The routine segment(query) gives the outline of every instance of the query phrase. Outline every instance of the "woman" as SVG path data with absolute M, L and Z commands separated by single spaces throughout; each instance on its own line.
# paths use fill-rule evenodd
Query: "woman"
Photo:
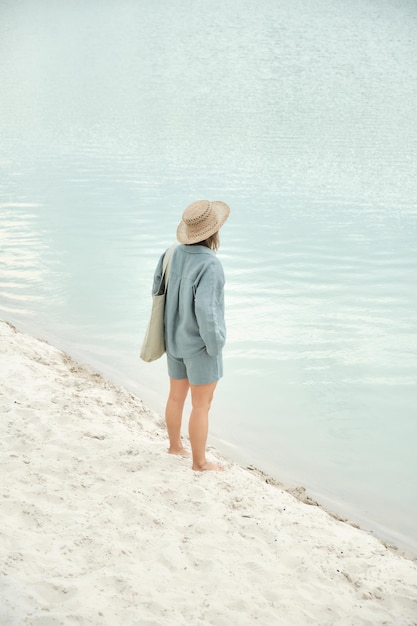
M 165 306 L 165 339 L 170 386 L 165 415 L 169 441 L 168 453 L 186 455 L 181 439 L 181 427 L 184 404 L 190 388 L 192 407 L 189 423 L 189 435 L 192 452 L 192 467 L 194 471 L 223 470 L 220 465 L 209 462 L 206 457 L 206 445 L 208 433 L 208 415 L 215 388 L 223 373 L 222 354 L 226 333 L 224 315 L 224 274 L 222 266 L 215 253 L 219 246 L 219 230 L 229 216 L 230 208 L 224 202 L 201 200 L 190 205 L 185 210 L 177 230 L 177 238 L 181 245 L 176 248 L 172 257 Z M 161 279 L 163 259 L 163 254 L 155 271 L 153 293 L 157 291 Z

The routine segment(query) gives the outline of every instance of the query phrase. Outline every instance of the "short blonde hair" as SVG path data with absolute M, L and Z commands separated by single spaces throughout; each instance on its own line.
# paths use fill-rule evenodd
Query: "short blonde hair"
M 212 235 L 206 239 L 202 241 L 197 242 L 190 245 L 203 245 L 209 248 L 214 251 L 217 251 L 220 245 L 220 243 L 219 230 Z

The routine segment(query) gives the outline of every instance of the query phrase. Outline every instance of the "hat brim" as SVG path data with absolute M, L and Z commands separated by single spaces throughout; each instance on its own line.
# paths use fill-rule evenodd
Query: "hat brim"
M 230 213 L 230 207 L 225 203 L 221 201 L 212 201 L 210 204 L 216 215 L 216 221 L 212 228 L 208 229 L 206 228 L 202 233 L 197 232 L 191 235 L 187 229 L 187 224 L 182 220 L 177 228 L 177 240 L 183 244 L 194 244 L 207 239 L 219 231 L 228 218 Z

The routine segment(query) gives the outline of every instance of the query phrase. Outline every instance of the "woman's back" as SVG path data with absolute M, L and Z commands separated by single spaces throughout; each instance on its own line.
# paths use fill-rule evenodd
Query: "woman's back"
M 211 356 L 219 354 L 224 346 L 226 332 L 224 320 L 224 272 L 220 262 L 212 250 L 203 245 L 181 245 L 176 248 L 172 258 L 165 307 L 165 337 L 167 352 L 176 357 L 190 357 L 206 349 Z M 158 280 L 158 275 L 162 268 L 162 257 L 155 276 L 155 284 Z

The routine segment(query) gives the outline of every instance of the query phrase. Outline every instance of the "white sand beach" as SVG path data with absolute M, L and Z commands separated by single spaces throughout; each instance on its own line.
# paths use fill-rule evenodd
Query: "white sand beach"
M 0 322 L 1 496 L 0 557 L 0 626 L 54 626 L 70 624 L 116 626 L 228 626 L 379 625 L 412 626 L 417 624 L 417 564 L 384 547 L 376 538 L 327 514 L 322 508 L 303 503 L 278 486 L 266 482 L 261 474 L 225 461 L 226 472 L 194 473 L 188 459 L 168 455 L 163 419 L 146 408 L 140 400 L 48 344 L 21 333 L 5 322 Z

